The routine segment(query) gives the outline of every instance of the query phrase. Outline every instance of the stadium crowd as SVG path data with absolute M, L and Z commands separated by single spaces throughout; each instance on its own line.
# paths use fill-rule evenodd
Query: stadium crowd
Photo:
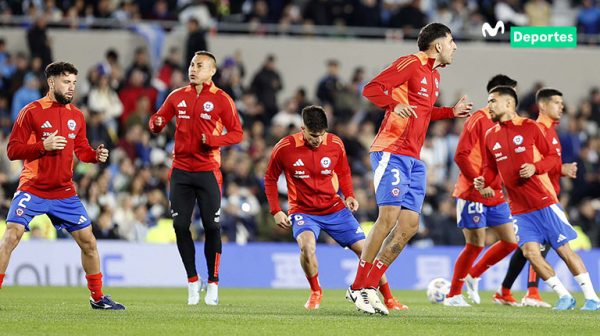
M 127 24 L 141 20 L 177 21 L 184 23 L 194 16 L 198 20 L 202 29 L 214 29 L 219 22 L 234 23 L 249 23 L 249 28 L 242 30 L 256 34 L 275 33 L 287 33 L 314 34 L 314 26 L 336 26 L 330 32 L 335 35 L 346 35 L 345 27 L 380 27 L 391 28 L 389 36 L 394 38 L 415 37 L 421 27 L 432 21 L 443 23 L 450 27 L 456 37 L 480 38 L 481 25 L 485 22 L 503 21 L 506 25 L 563 26 L 577 26 L 579 34 L 598 35 L 600 31 L 600 8 L 597 0 L 364 0 L 179 0 L 175 1 L 123 0 L 0 0 L 0 24 L 10 22 L 10 18 L 28 16 L 32 18 L 44 13 L 50 24 L 66 25 L 75 28 L 99 27 L 99 22 Z M 599 42 L 596 36 L 589 40 L 592 44 Z M 303 27 L 298 31 L 294 31 L 291 26 Z M 276 29 L 270 30 L 269 25 L 275 25 Z
M 168 198 L 168 181 L 173 144 L 174 122 L 162 134 L 154 135 L 148 131 L 148 119 L 162 103 L 170 91 L 187 83 L 187 52 L 208 48 L 199 27 L 202 20 L 185 20 L 189 30 L 186 49 L 172 48 L 158 67 L 153 67 L 147 48 L 137 48 L 133 59 L 122 59 L 117 50 L 109 50 L 91 69 L 80 69 L 76 103 L 86 115 L 88 137 L 93 148 L 102 143 L 111 151 L 110 162 L 102 166 L 77 164 L 74 169 L 79 194 L 93 222 L 94 233 L 98 239 L 124 239 L 132 241 L 173 242 L 175 238 L 170 217 Z M 291 233 L 276 228 L 268 211 L 263 178 L 272 147 L 284 136 L 299 131 L 301 120 L 298 112 L 310 103 L 324 105 L 331 123 L 330 129 L 341 137 L 346 147 L 353 174 L 356 197 L 361 206 L 355 216 L 367 227 L 377 216 L 368 150 L 383 116 L 382 112 L 366 101 L 360 94 L 367 80 L 363 68 L 356 68 L 350 73 L 341 73 L 341 65 L 334 58 L 327 62 L 321 79 L 314 84 L 316 95 L 308 98 L 306 88 L 297 88 L 292 96 L 283 97 L 279 94 L 285 82 L 286 73 L 278 68 L 276 56 L 266 55 L 263 64 L 246 64 L 240 53 L 220 57 L 220 67 L 215 82 L 235 100 L 245 132 L 242 143 L 224 150 L 222 168 L 224 179 L 221 223 L 225 240 L 242 244 L 254 241 L 292 241 Z M 591 246 L 600 246 L 600 88 L 591 88 L 586 99 L 566 107 L 558 132 L 563 149 L 563 162 L 578 162 L 578 175 L 574 181 L 563 179 L 561 201 L 571 219 L 589 238 Z M 455 202 L 451 195 L 459 171 L 452 159 L 464 120 L 446 120 L 432 123 L 421 156 L 428 167 L 427 193 L 419 232 L 412 243 L 421 246 L 463 244 L 463 238 L 456 226 Z M 29 55 L 11 52 L 11 48 L 0 37 L 0 147 L 4 153 L 13 122 L 21 107 L 45 94 L 44 66 L 53 60 L 44 20 L 28 28 Z M 124 1 L 116 11 L 104 12 L 100 9 L 115 3 L 107 0 L 91 1 L 49 1 L 0 1 L 0 9 L 18 14 L 18 8 L 24 11 L 39 7 L 56 16 L 86 13 L 99 17 L 119 17 L 125 7 L 135 6 L 142 18 L 175 19 L 176 8 L 166 1 Z M 281 13 L 289 13 L 289 7 L 304 5 L 304 20 L 308 20 L 308 9 L 316 3 L 327 4 L 316 8 L 329 11 L 342 1 L 252 1 L 206 2 L 189 1 L 188 6 L 205 6 L 209 18 L 229 19 L 237 13 L 241 20 L 260 20 L 249 15 L 264 5 L 263 12 L 272 13 L 274 4 L 280 4 Z M 17 187 L 21 163 L 8 161 L 6 155 L 0 155 L 0 220 L 4 220 L 13 194 Z M 541 82 L 530 88 L 518 87 L 521 101 L 519 114 L 537 118 L 535 92 L 545 84 Z M 395 9 L 407 7 L 406 1 L 365 1 L 356 5 Z M 51 238 L 57 236 L 46 221 L 32 226 L 32 237 Z M 193 225 L 194 237 L 202 238 L 202 227 L 199 214 L 196 210 Z M 287 191 L 283 179 L 280 184 L 281 201 L 285 203 Z M 284 19 L 275 17 L 264 22 L 279 22 Z M 320 14 L 315 12 L 313 20 L 318 25 Z M 230 12 L 229 16 L 217 15 L 218 11 Z M 156 14 L 157 7 L 169 13 Z M 58 238 L 68 237 L 64 232 L 58 232 Z M 451 7 L 463 1 L 451 1 Z M 337 22 L 326 15 L 328 22 Z

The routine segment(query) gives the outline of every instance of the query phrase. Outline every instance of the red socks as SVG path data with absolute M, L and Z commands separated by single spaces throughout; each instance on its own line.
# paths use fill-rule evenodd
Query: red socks
M 98 273 L 96 274 L 92 274 L 86 275 L 86 279 L 88 283 L 88 288 L 90 291 L 93 300 L 95 301 L 99 301 L 102 297 L 103 296 L 102 289 L 102 273 Z
M 448 297 L 452 297 L 456 295 L 461 294 L 465 278 L 469 272 L 469 270 L 480 253 L 482 251 L 483 247 L 482 247 L 467 243 L 465 247 L 462 251 L 458 257 L 455 264 L 451 286 L 450 293 L 449 291 Z
M 385 302 L 389 301 L 388 300 L 393 298 L 389 285 L 389 282 L 386 282 L 386 283 L 379 286 L 379 290 L 382 295 L 383 295 L 384 299 Z
M 360 259 L 355 279 L 352 285 L 351 284 L 351 289 L 354 290 L 360 289 L 365 287 L 365 282 L 370 271 L 373 265 L 373 264 L 370 263 L 364 260 Z
M 0 290 L 2 287 L 3 282 L 5 275 L 6 274 L 0 274 Z
M 477 278 L 481 276 L 487 269 L 495 264 L 512 252 L 518 247 L 518 243 L 511 243 L 501 240 L 492 245 L 486 252 L 476 265 L 473 266 L 469 272 L 472 277 Z
M 190 283 L 198 281 L 199 279 L 198 275 L 191 277 L 188 278 L 188 282 Z
M 318 273 L 311 277 L 307 277 L 307 279 L 310 285 L 311 291 L 316 291 L 320 292 L 322 291 L 319 283 L 318 277 Z
M 381 278 L 388 268 L 389 266 L 376 259 L 373 263 L 371 270 L 368 275 L 363 286 L 360 288 L 377 288 L 381 279 Z

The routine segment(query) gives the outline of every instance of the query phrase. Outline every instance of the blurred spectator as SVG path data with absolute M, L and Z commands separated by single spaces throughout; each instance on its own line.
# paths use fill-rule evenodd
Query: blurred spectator
M 286 128 L 291 126 L 299 129 L 302 124 L 302 118 L 298 111 L 298 105 L 295 99 L 287 99 L 287 102 L 283 104 L 285 107 L 274 116 L 272 120 L 272 124 L 281 126 Z
M 283 84 L 279 71 L 276 68 L 276 59 L 274 55 L 268 55 L 265 60 L 262 67 L 255 75 L 251 84 L 251 88 L 258 100 L 263 106 L 266 113 L 267 120 L 263 120 L 264 124 L 269 124 L 271 117 L 278 112 L 277 97 L 278 92 L 282 90 Z
M 596 5 L 595 7 L 593 0 L 582 0 L 582 7 L 577 16 L 577 23 L 578 33 L 583 34 L 596 34 L 600 33 L 600 8 Z
M 409 4 L 402 6 L 398 11 L 392 18 L 390 24 L 391 28 L 401 28 L 403 31 L 405 36 L 416 37 L 419 30 L 427 24 L 427 17 L 425 13 L 420 9 L 421 4 L 421 0 L 412 0 Z
M 321 105 L 330 105 L 334 107 L 338 93 L 343 89 L 343 85 L 339 77 L 339 61 L 332 59 L 327 61 L 327 71 L 324 77 L 320 79 L 317 87 L 317 91 L 316 95 L 319 100 Z
M 87 125 L 86 130 L 88 139 L 90 144 L 93 148 L 97 148 L 98 145 L 103 144 L 107 149 L 112 150 L 117 139 L 114 129 L 110 129 L 104 122 L 103 114 L 98 112 L 94 110 L 89 110 L 88 118 L 86 118 Z
M 34 24 L 27 33 L 27 40 L 30 53 L 32 57 L 39 56 L 42 61 L 42 68 L 45 68 L 48 64 L 52 63 L 52 58 L 51 41 L 48 37 L 46 31 L 46 27 L 47 23 L 46 18 L 43 14 L 35 19 Z
M 208 46 L 205 35 L 206 35 L 206 30 L 200 26 L 200 24 L 197 18 L 190 18 L 187 22 L 187 28 L 188 34 L 186 42 L 186 50 L 185 59 L 183 60 L 183 64 L 189 64 L 194 56 L 195 52 L 200 51 L 209 51 Z
M 183 55 L 178 47 L 170 47 L 168 54 L 164 61 L 159 70 L 156 78 L 157 82 L 154 86 L 156 87 L 161 91 L 165 89 L 170 86 L 172 76 L 173 72 L 178 70 L 183 71 L 182 60 Z
M 41 98 L 40 91 L 40 83 L 38 78 L 32 73 L 26 73 L 24 80 L 24 85 L 16 91 L 13 99 L 12 104 L 11 120 L 14 122 L 16 119 L 21 109 L 28 104 L 40 98 Z
M 139 97 L 144 96 L 148 97 L 150 106 L 154 108 L 157 95 L 157 93 L 155 89 L 144 84 L 145 76 L 143 72 L 137 69 L 133 69 L 128 79 L 128 83 L 124 87 L 119 93 L 119 97 L 123 105 L 123 112 L 120 118 L 121 125 L 124 126 L 130 116 L 136 109 Z
M 118 230 L 115 226 L 112 219 L 112 212 L 108 209 L 103 209 L 100 214 L 97 220 L 92 222 L 92 231 L 97 240 L 112 239 L 119 239 Z
M 134 60 L 130 66 L 127 70 L 126 74 L 126 78 L 130 78 L 132 73 L 137 70 L 144 74 L 144 86 L 149 86 L 152 78 L 152 65 L 151 67 L 148 51 L 145 47 L 137 47 L 134 53 Z
M 494 12 L 497 20 L 502 21 L 505 23 L 507 29 L 512 26 L 522 26 L 527 25 L 529 21 L 528 17 L 524 14 L 520 5 L 519 0 L 498 0 L 494 8 Z
M 108 74 L 102 74 L 98 81 L 98 85 L 92 88 L 88 95 L 88 107 L 101 115 L 102 122 L 107 126 L 116 129 L 117 127 L 116 119 L 120 117 L 123 112 L 123 105 L 117 94 L 110 85 L 110 78 Z
M 524 9 L 529 21 L 529 25 L 534 26 L 549 26 L 551 17 L 551 8 L 549 4 L 546 0 L 529 0 L 525 5 Z

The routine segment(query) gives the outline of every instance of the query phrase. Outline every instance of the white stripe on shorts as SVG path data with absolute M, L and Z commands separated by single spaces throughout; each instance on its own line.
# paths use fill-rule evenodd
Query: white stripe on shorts
M 456 209 L 457 217 L 457 224 L 460 223 L 461 219 L 461 215 L 465 205 L 466 205 L 466 200 L 458 198 L 457 199 Z
M 572 228 L 572 227 L 567 218 L 565 214 L 557 204 L 554 204 L 550 206 L 550 208 L 558 217 L 563 223 Z
M 387 152 L 383 152 L 382 156 L 374 173 L 374 185 L 375 193 L 376 193 L 384 173 L 385 172 L 391 156 L 391 153 Z

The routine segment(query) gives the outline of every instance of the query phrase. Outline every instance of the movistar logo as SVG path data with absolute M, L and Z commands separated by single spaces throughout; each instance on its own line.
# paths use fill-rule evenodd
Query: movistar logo
M 483 37 L 487 37 L 487 35 L 494 37 L 497 35 L 499 30 L 501 30 L 501 34 L 504 34 L 505 30 L 504 22 L 500 21 L 499 20 L 496 24 L 494 28 L 492 28 L 490 24 L 486 22 L 482 26 L 482 33 Z

